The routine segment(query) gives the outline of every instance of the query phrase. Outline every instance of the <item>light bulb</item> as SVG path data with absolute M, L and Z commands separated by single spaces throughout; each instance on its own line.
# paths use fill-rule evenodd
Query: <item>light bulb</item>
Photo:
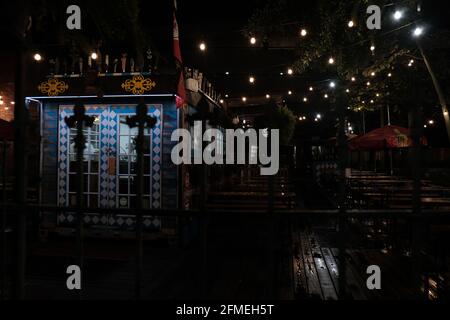
M 42 60 L 42 56 L 38 53 L 37 52 L 34 56 L 34 60 L 39 62 L 40 61 Z

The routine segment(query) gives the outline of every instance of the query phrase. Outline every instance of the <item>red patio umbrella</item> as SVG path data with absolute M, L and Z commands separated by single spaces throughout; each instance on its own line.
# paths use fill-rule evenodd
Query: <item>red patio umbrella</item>
M 386 148 L 388 149 L 405 148 L 410 147 L 414 144 L 411 138 L 411 134 L 409 129 L 397 126 L 388 125 L 388 126 L 381 128 L 375 130 L 370 132 L 363 136 L 354 139 L 350 141 L 349 146 L 350 150 L 382 150 Z M 425 137 L 421 137 L 421 145 L 427 145 L 427 141 Z

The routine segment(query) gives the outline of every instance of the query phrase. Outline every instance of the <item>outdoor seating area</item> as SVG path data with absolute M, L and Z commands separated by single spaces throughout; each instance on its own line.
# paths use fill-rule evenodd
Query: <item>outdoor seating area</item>
M 351 174 L 347 179 L 347 186 L 349 190 L 349 200 L 351 208 L 360 209 L 381 209 L 385 208 L 394 209 L 411 209 L 413 205 L 413 199 L 414 189 L 413 182 L 410 178 L 395 176 L 388 176 L 384 174 L 366 171 L 351 170 Z M 436 185 L 427 180 L 421 180 L 420 195 L 421 193 L 421 208 L 426 209 L 442 209 L 440 210 L 450 209 L 450 188 Z

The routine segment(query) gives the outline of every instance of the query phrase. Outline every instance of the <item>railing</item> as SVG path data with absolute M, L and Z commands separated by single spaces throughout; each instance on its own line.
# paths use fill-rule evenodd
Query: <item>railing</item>
M 216 210 L 210 210 L 206 211 L 198 210 L 185 211 L 181 210 L 150 210 L 142 209 L 139 213 L 132 209 L 113 209 L 69 207 L 62 207 L 47 205 L 31 205 L 19 206 L 9 203 L 1 205 L 3 222 L 6 216 L 17 217 L 22 216 L 26 221 L 30 221 L 34 215 L 38 215 L 42 212 L 63 213 L 78 212 L 82 222 L 85 214 L 98 214 L 123 215 L 133 216 L 137 218 L 139 214 L 163 217 L 175 217 L 180 218 L 199 217 L 203 222 L 208 218 L 212 218 L 220 216 L 237 216 L 261 219 L 262 214 L 271 225 L 276 221 L 293 218 L 313 220 L 324 218 L 333 219 L 344 219 L 347 224 L 349 219 L 387 219 L 391 220 L 402 219 L 415 223 L 426 224 L 435 222 L 450 221 L 450 211 L 438 211 L 434 210 L 424 211 L 420 214 L 416 214 L 411 210 L 350 210 L 343 212 L 339 210 L 268 210 L 266 214 L 259 211 L 244 210 L 240 211 Z M 5 291 L 6 279 L 5 275 L 6 247 L 5 238 L 3 239 L 1 256 L 2 264 L 2 298 L 6 300 Z M 142 287 L 142 270 L 136 269 L 135 285 L 137 289 Z M 200 247 L 203 252 L 203 268 L 207 267 L 208 259 L 207 246 L 204 242 Z M 279 235 L 271 234 L 270 246 L 267 251 L 272 251 Z M 136 264 L 142 266 L 142 249 L 135 254 Z M 81 228 L 77 228 L 77 241 L 85 242 Z M 204 227 L 200 236 L 203 241 L 207 241 L 207 228 Z M 139 232 L 135 240 L 137 245 L 142 244 L 143 234 Z M 84 261 L 84 251 L 78 251 L 78 261 Z M 14 269 L 21 270 L 26 270 L 25 265 L 17 266 L 14 260 Z M 2 224 L 2 235 L 5 237 L 6 225 Z M 136 292 L 136 299 L 141 299 L 140 290 Z M 339 246 L 344 249 L 347 245 L 344 240 Z M 26 288 L 13 288 L 15 293 Z M 340 228 L 341 236 L 345 232 L 346 228 Z M 15 281 L 14 286 L 20 285 L 20 282 Z M 340 259 L 344 264 L 346 259 Z M 269 261 L 270 265 L 276 261 Z M 21 275 L 25 280 L 25 273 Z M 18 262 L 25 262 L 23 259 Z M 345 269 L 344 265 L 339 266 Z

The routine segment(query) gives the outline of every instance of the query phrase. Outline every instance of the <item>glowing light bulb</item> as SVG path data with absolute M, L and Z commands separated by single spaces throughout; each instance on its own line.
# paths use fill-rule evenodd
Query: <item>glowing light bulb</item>
M 335 61 L 333 57 L 330 57 L 328 61 L 329 64 L 332 65 L 336 62 Z
M 401 19 L 403 16 L 403 12 L 402 12 L 398 10 L 396 12 L 395 10 L 394 16 L 393 14 L 395 20 L 397 20 L 397 21 Z
M 34 60 L 39 62 L 40 61 L 42 60 L 42 56 L 38 53 L 37 52 L 34 56 Z
M 206 49 L 206 45 L 203 41 L 201 44 L 200 42 L 199 48 L 201 51 L 205 51 Z
M 300 32 L 300 34 L 302 37 L 306 37 L 308 33 L 306 29 L 302 29 Z
M 348 23 L 348 27 L 351 28 L 353 28 L 355 25 L 354 21 L 352 20 L 351 19 Z
M 253 45 L 255 45 L 257 41 L 255 37 L 251 37 L 250 39 L 250 43 Z
M 420 37 L 423 33 L 424 29 L 421 27 L 416 27 L 416 28 L 413 33 L 415 37 Z

